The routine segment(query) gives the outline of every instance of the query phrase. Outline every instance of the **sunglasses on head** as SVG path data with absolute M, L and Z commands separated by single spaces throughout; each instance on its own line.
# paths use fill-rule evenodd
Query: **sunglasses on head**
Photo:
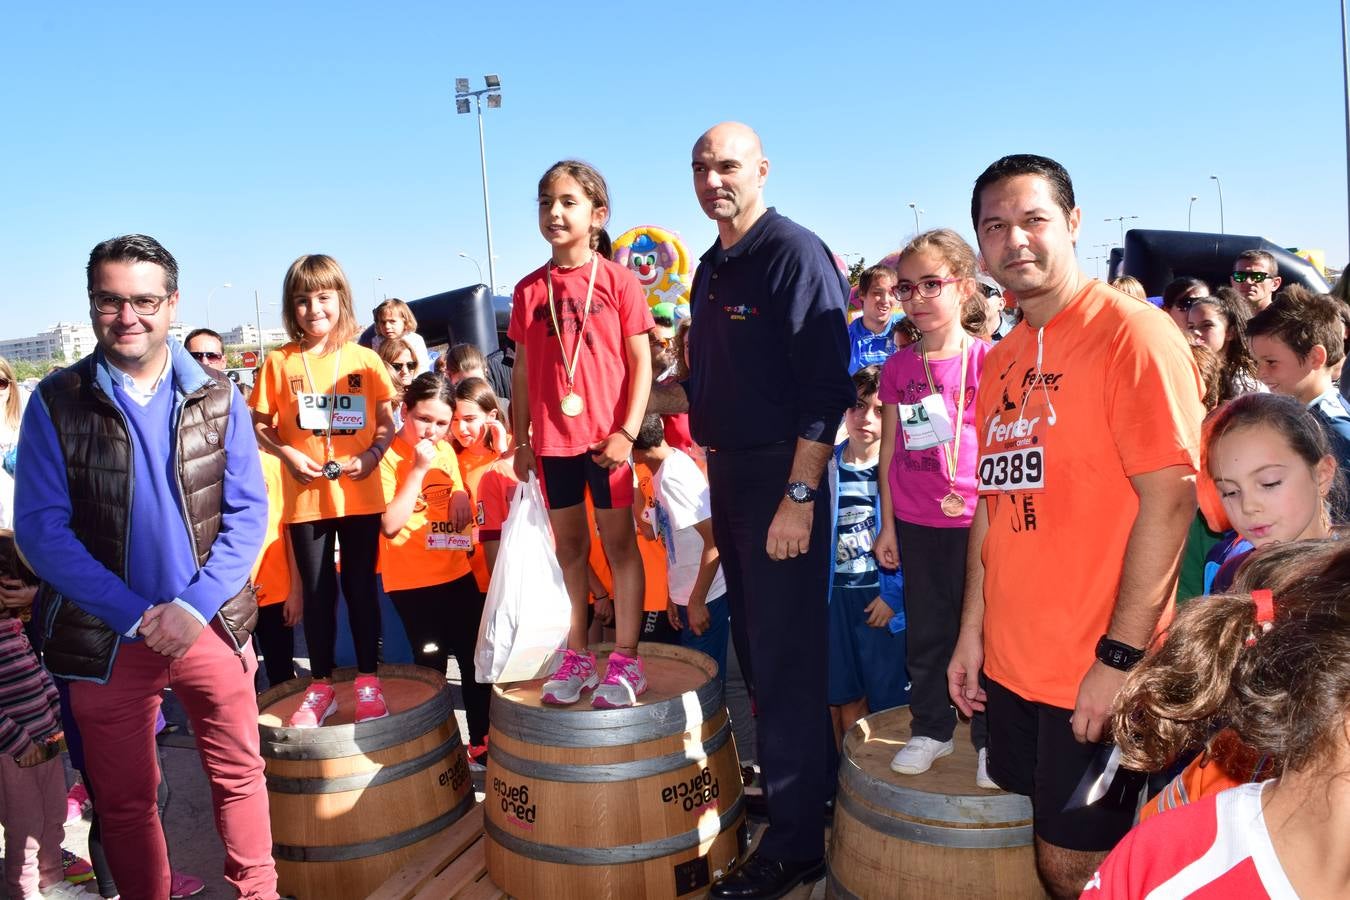
M 1269 278 L 1274 278 L 1271 274 L 1260 271 L 1235 271 L 1230 274 L 1233 282 L 1241 284 L 1249 281 L 1254 284 L 1260 284 Z
M 217 352 L 199 351 L 189 351 L 189 355 L 199 362 L 207 362 L 218 363 L 224 360 L 223 354 Z

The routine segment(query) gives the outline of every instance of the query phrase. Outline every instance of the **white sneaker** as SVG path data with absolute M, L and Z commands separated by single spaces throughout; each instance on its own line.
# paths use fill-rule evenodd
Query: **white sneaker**
M 952 741 L 940 742 L 934 739 L 920 736 L 913 738 L 896 754 L 891 763 L 891 769 L 900 774 L 917 775 L 927 771 L 937 759 L 953 754 L 954 747 Z
M 987 749 L 981 748 L 978 752 L 978 759 L 976 777 L 976 785 L 985 789 L 1000 789 L 998 785 L 989 777 L 987 762 L 988 758 Z
M 61 881 L 47 887 L 39 889 L 39 896 L 44 900 L 75 900 L 75 898 L 85 898 L 89 896 L 84 888 Z

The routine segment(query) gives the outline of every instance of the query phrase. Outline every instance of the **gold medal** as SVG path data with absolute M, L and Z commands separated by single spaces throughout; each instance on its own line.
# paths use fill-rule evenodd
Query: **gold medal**
M 584 408 L 584 403 L 582 397 L 573 392 L 569 392 L 561 398 L 560 407 L 563 414 L 569 417 L 575 417 L 581 414 Z
M 950 518 L 958 518 L 962 516 L 966 507 L 965 499 L 959 494 L 953 491 L 946 494 L 939 504 L 943 514 Z

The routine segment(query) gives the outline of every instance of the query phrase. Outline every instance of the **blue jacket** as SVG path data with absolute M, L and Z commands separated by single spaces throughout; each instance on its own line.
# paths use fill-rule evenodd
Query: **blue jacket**
M 877 564 L 880 581 L 880 595 L 894 613 L 890 628 L 893 633 L 905 629 L 903 575 L 899 569 L 891 570 L 884 568 L 878 559 Z M 847 445 L 846 440 L 835 447 L 828 469 L 828 484 L 831 502 L 831 518 L 833 533 L 830 554 L 830 584 L 833 588 L 837 556 L 835 549 L 838 543 L 838 468 Z M 879 496 L 874 502 L 874 517 L 878 525 L 878 534 L 881 523 L 881 510 Z M 885 477 L 880 472 L 878 477 Z

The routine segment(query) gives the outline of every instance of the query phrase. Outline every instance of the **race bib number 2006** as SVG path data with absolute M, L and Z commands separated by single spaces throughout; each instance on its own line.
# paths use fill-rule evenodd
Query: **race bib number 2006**
M 1045 484 L 1044 447 L 1032 446 L 1001 452 L 981 455 L 977 471 L 978 489 L 980 493 L 1018 492 L 1028 492 L 1044 490 Z

